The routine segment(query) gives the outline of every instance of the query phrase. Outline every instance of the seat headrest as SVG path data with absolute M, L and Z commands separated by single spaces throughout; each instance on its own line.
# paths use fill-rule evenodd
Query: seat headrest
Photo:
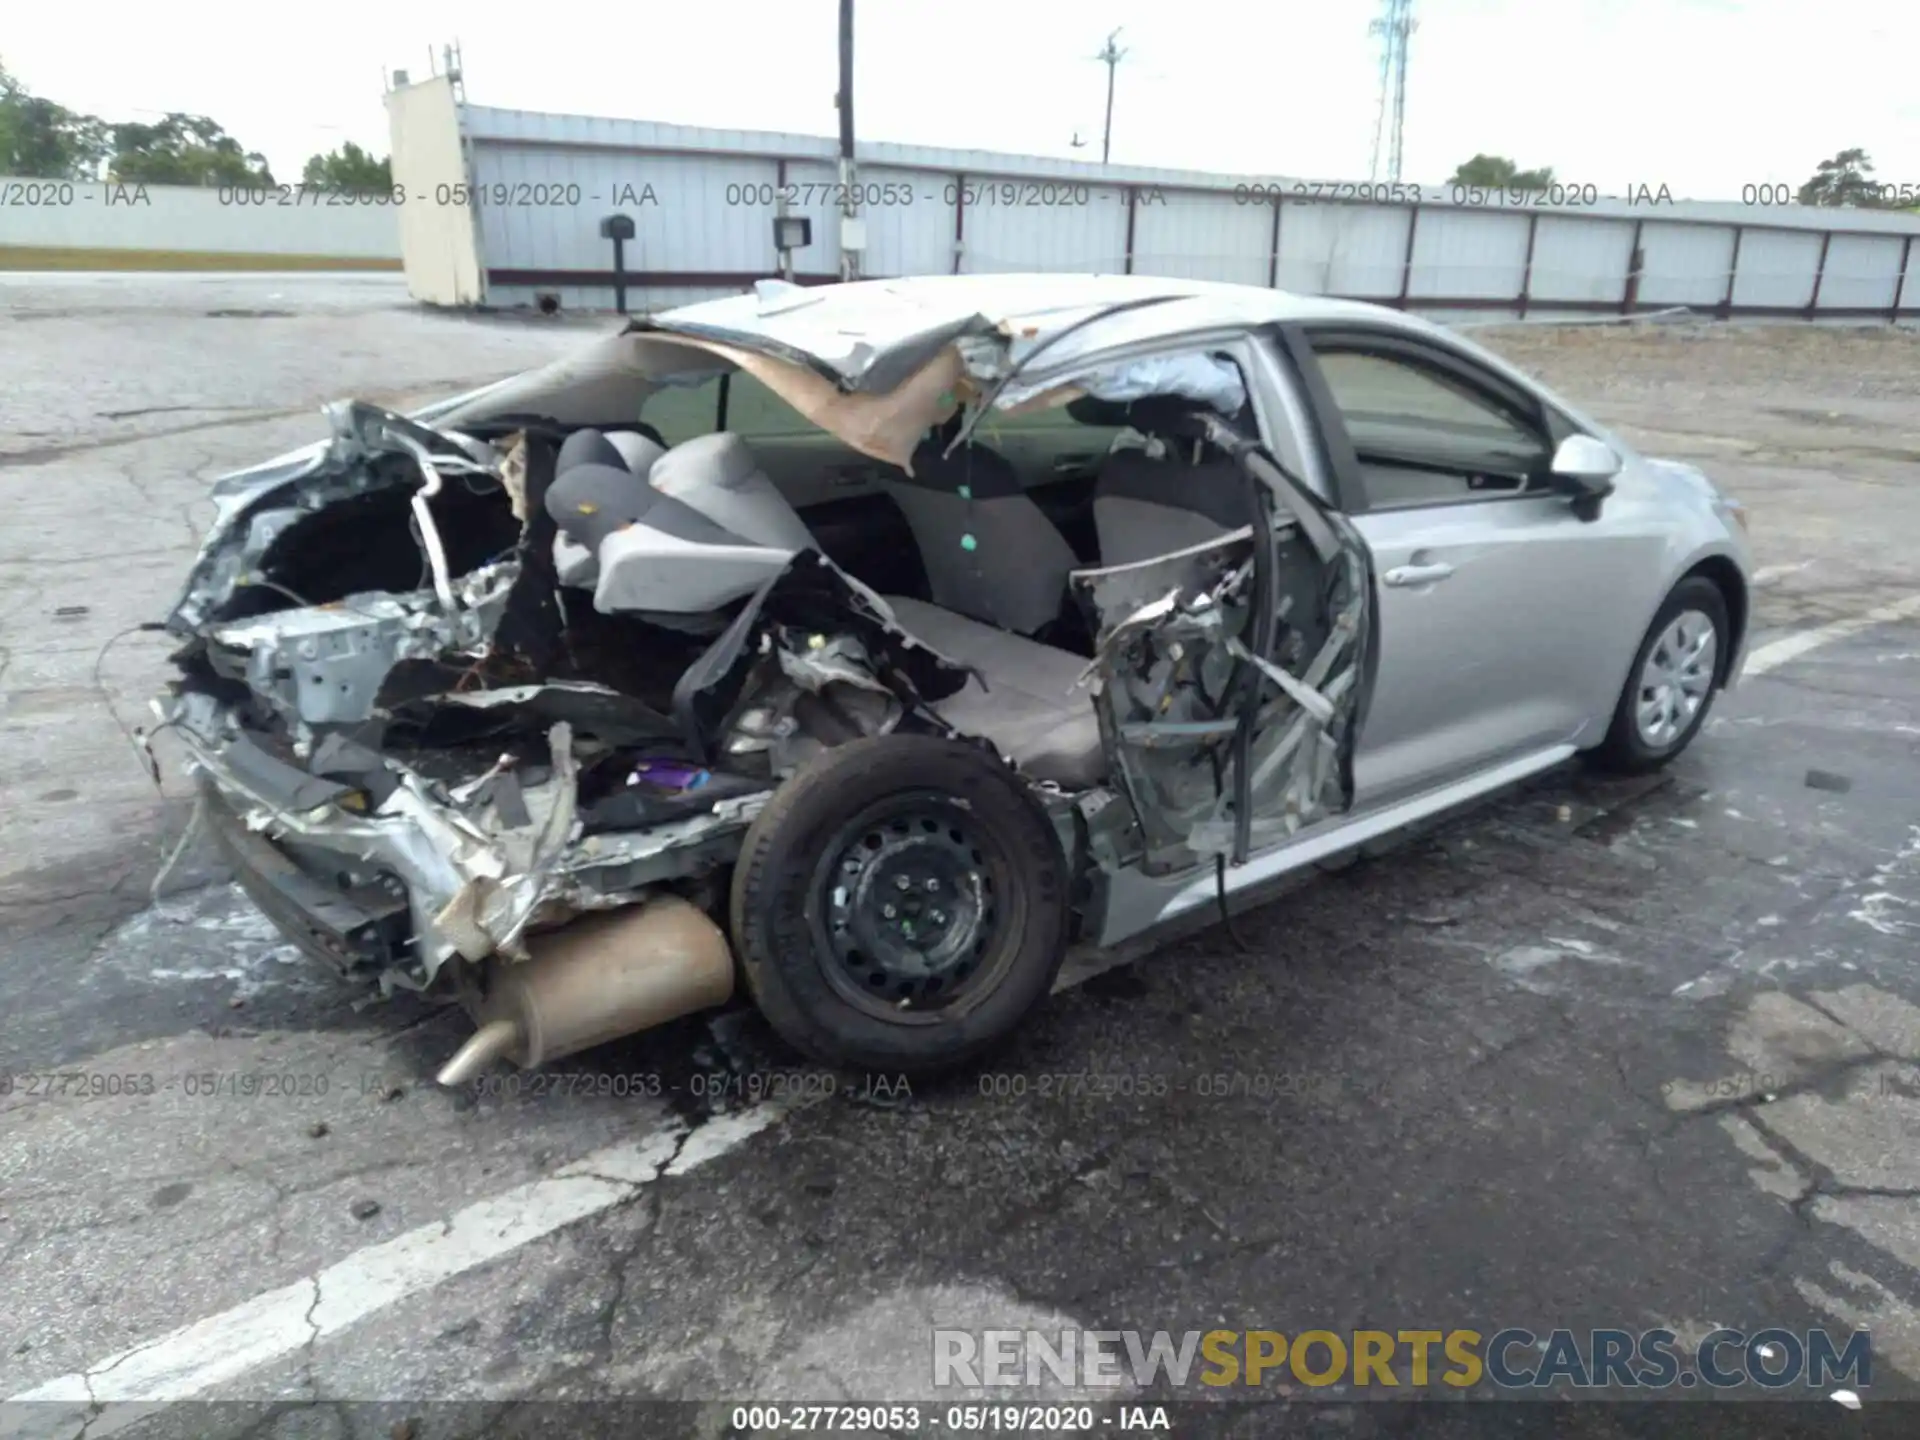
M 911 474 L 891 470 L 883 476 L 887 484 L 912 486 L 958 495 L 964 486 L 975 500 L 993 500 L 1026 494 L 1018 473 L 1006 457 L 986 446 L 970 443 L 946 456 L 944 443 L 937 438 L 923 441 L 911 456 Z
M 810 548 L 814 541 L 805 523 L 762 468 L 747 442 L 736 433 L 718 432 L 688 440 L 668 450 L 653 466 L 647 481 L 660 496 L 692 508 L 732 534 L 759 545 L 792 551 Z
M 1066 414 L 1077 423 L 1098 428 L 1129 428 L 1165 438 L 1190 438 L 1201 434 L 1200 417 L 1209 412 L 1209 407 L 1198 401 L 1171 395 L 1149 395 L 1130 401 L 1111 401 L 1088 395 L 1078 397 L 1065 406 Z
M 548 512 L 563 535 L 594 552 L 605 536 L 643 516 L 659 499 L 647 482 L 628 469 L 613 446 L 598 435 L 594 437 L 612 458 L 613 463 L 577 462 L 558 472 L 543 497 Z M 567 441 L 571 444 L 580 437 L 578 432 Z
M 584 428 L 571 433 L 563 442 L 555 460 L 555 471 L 557 475 L 583 464 L 596 464 L 626 468 L 627 460 L 600 430 Z
M 629 469 L 636 475 L 644 478 L 648 476 L 653 466 L 666 452 L 666 447 L 647 436 L 637 432 L 615 431 L 605 437 L 613 449 L 617 451 Z
M 740 488 L 759 472 L 759 465 L 746 441 L 736 433 L 723 431 L 700 436 L 684 441 L 657 457 L 650 476 L 654 485 L 664 493 L 675 494 L 708 487 L 732 490 Z

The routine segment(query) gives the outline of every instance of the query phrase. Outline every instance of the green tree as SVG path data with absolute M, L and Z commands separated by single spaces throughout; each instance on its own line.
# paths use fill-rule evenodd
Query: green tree
M 37 179 L 80 180 L 96 178 L 100 162 L 111 148 L 106 125 L 96 117 L 75 113 L 49 100 L 34 96 L 0 65 L 0 175 Z
M 1797 195 L 1800 204 L 1814 206 L 1854 206 L 1864 208 L 1886 208 L 1886 202 L 1877 182 L 1871 179 L 1874 167 L 1863 148 L 1847 149 L 1820 163 L 1814 176 L 1799 188 Z
M 246 151 L 212 119 L 173 111 L 156 124 L 126 123 L 112 126 L 113 150 L 110 167 L 112 178 L 124 182 L 208 187 L 225 185 L 258 186 L 275 183 L 264 155 Z
M 1457 168 L 1448 183 L 1495 189 L 1509 189 L 1533 191 L 1546 189 L 1553 183 L 1554 171 L 1550 166 L 1529 170 L 1520 170 L 1514 161 L 1505 157 L 1480 153 Z
M 306 161 L 302 176 L 303 183 L 309 187 L 331 191 L 372 192 L 390 191 L 393 185 L 389 158 L 376 159 L 349 140 L 340 148 L 327 154 L 315 154 Z

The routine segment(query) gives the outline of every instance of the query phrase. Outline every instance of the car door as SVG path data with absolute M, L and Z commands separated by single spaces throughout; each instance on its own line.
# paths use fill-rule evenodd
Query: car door
M 1366 696 L 1373 607 L 1366 546 L 1355 527 L 1275 462 L 1269 446 L 1217 430 L 1209 444 L 1249 447 L 1248 524 L 1205 542 L 1133 563 L 1074 572 L 1073 585 L 1095 623 L 1095 705 L 1112 774 L 1130 801 L 1144 839 L 1143 871 L 1149 875 L 1174 874 L 1219 855 L 1238 861 L 1347 810 L 1352 800 L 1353 739 Z M 1265 441 L 1297 454 L 1299 438 L 1286 416 L 1306 414 L 1304 403 L 1276 405 L 1262 383 L 1249 386 Z M 1228 352 L 1246 375 L 1252 347 Z M 1168 465 L 1168 481 L 1177 493 L 1184 467 Z
M 1378 588 L 1378 670 L 1354 761 L 1357 808 L 1372 808 L 1573 739 L 1594 718 L 1595 668 L 1610 653 L 1611 591 L 1636 562 L 1630 550 L 1659 543 L 1655 535 L 1600 513 L 1581 513 L 1548 480 L 1553 451 L 1574 425 L 1531 392 L 1439 341 L 1385 329 L 1308 327 L 1286 337 L 1310 394 L 1345 508 L 1371 552 Z

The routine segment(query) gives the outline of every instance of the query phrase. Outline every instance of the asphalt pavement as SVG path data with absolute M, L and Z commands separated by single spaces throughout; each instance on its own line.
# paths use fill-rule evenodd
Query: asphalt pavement
M 794 1061 L 751 1017 L 689 1021 L 567 1061 L 547 1081 L 511 1075 L 451 1093 L 429 1079 L 468 1022 L 413 1002 L 381 1003 L 300 961 L 196 847 L 149 893 L 187 814 L 179 775 L 152 782 L 126 736 L 164 670 L 165 645 L 132 627 L 162 614 L 206 520 L 209 477 L 321 434 L 317 404 L 341 393 L 420 399 L 543 361 L 580 339 L 566 324 L 421 314 L 389 277 L 5 277 L 0 285 L 0 1060 L 13 1076 L 85 1075 L 0 1096 L 0 1431 L 100 1435 L 132 1415 L 93 1402 L 184 1398 L 234 1407 L 161 1411 L 141 1423 L 184 1434 L 514 1434 L 536 1406 L 616 1398 L 706 1403 L 653 1414 L 647 1433 L 723 1434 L 736 1399 L 947 1403 L 928 1363 L 933 1330 L 1595 1330 L 1871 1330 L 1874 1367 L 1858 1413 L 1801 1386 L 1817 1434 L 1912 1412 L 1920 1371 L 1920 513 L 1920 338 L 1906 337 L 1909 390 L 1864 394 L 1841 341 L 1778 340 L 1778 370 L 1712 386 L 1713 340 L 1673 362 L 1708 376 L 1701 400 L 1674 407 L 1653 360 L 1638 385 L 1597 339 L 1523 358 L 1659 452 L 1693 457 L 1753 505 L 1761 571 L 1752 671 L 1672 769 L 1641 781 L 1598 781 L 1571 766 L 1241 916 L 1065 988 L 987 1070 L 934 1086 L 862 1088 Z M 1181 1421 L 1172 1434 L 1275 1433 L 1290 1398 L 1337 1434 L 1429 1434 L 1463 1407 L 1388 1408 L 1384 1391 L 1275 1375 L 1257 1412 Z M 1761 1423 L 1722 1394 L 1675 1434 Z M 1067 1402 L 1116 1398 L 1044 1383 L 1034 1393 Z

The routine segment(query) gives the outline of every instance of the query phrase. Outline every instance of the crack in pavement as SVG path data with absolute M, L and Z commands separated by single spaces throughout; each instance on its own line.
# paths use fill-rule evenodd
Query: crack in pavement
M 249 411 L 221 418 L 143 431 L 139 433 L 0 452 L 0 469 L 37 466 L 74 455 L 112 449 L 209 430 L 306 415 L 316 408 L 312 405 Z

